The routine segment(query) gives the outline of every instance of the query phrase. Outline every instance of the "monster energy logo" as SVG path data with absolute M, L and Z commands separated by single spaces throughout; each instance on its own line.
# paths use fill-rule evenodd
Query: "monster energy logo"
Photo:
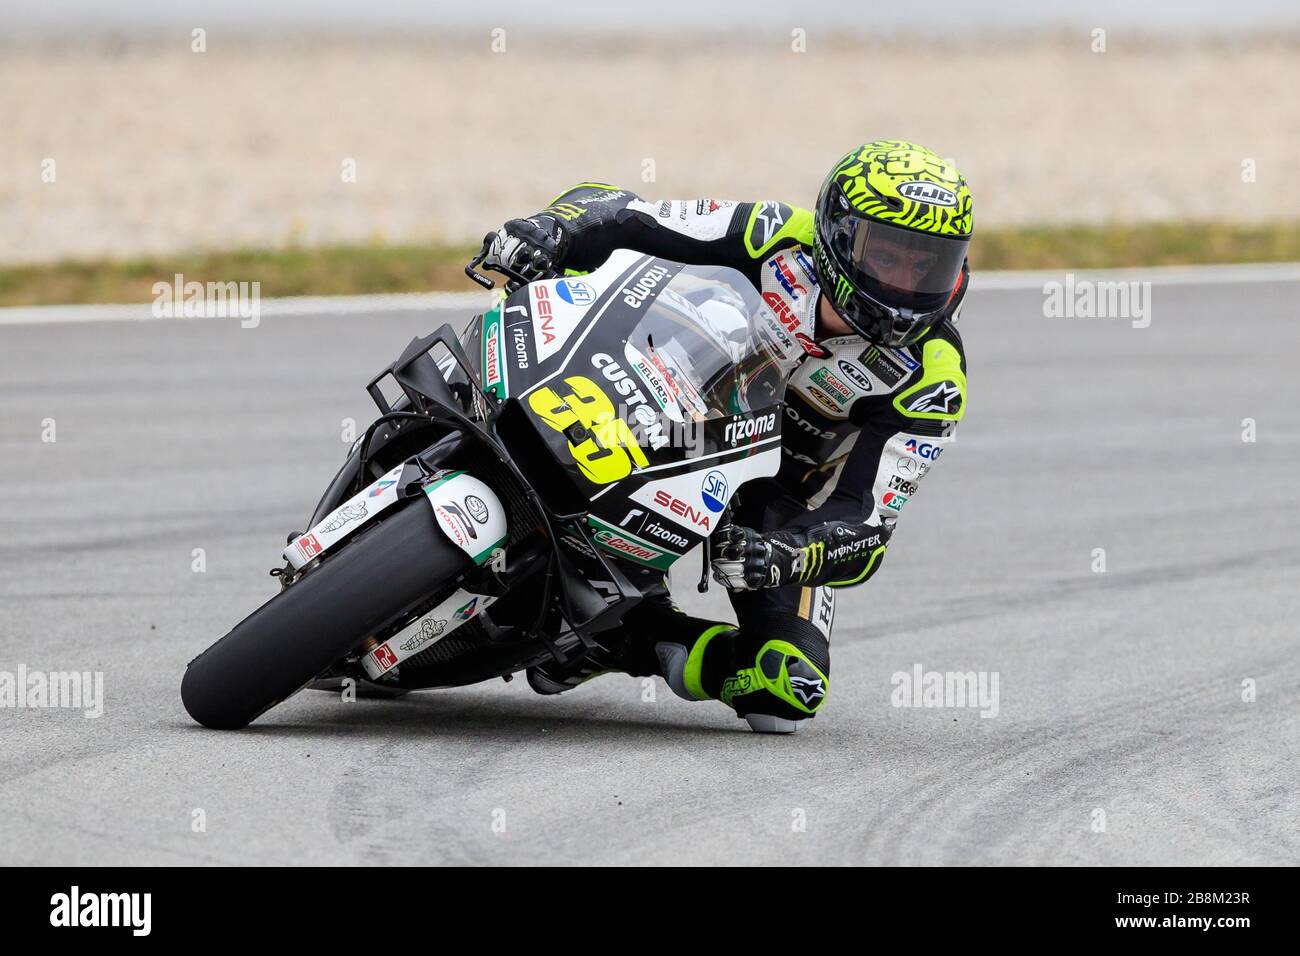
M 546 211 L 566 220 L 573 220 L 582 216 L 587 211 L 582 207 L 572 203 L 561 203 L 550 206 Z
M 805 581 L 812 577 L 823 567 L 825 547 L 824 542 L 815 542 L 803 548 L 803 565 L 799 580 Z
M 848 280 L 843 276 L 839 276 L 837 280 L 835 295 L 835 301 L 837 305 L 843 305 L 847 300 L 852 289 L 852 287 Z

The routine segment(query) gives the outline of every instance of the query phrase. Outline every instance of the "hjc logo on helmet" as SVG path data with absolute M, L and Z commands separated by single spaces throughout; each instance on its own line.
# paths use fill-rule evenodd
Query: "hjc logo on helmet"
M 957 198 L 955 193 L 935 183 L 918 180 L 900 184 L 898 191 L 901 196 L 908 199 L 929 204 L 949 207 L 957 205 Z

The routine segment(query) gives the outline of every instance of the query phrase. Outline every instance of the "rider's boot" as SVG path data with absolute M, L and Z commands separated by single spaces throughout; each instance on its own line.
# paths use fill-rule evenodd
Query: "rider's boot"
M 687 700 L 718 700 L 732 708 L 757 733 L 793 733 L 824 704 L 828 690 L 828 678 L 805 653 L 789 641 L 777 639 L 762 640 L 747 636 L 729 624 L 714 624 L 659 641 L 654 645 L 662 673 L 675 694 Z

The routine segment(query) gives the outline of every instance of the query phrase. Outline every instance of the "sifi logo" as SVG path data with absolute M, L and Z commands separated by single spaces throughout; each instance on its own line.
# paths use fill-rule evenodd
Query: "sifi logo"
M 594 290 L 587 282 L 571 279 L 563 279 L 556 284 L 556 291 L 560 298 L 568 303 L 580 306 L 590 304 L 595 298 Z
M 714 470 L 705 475 L 701 488 L 701 495 L 705 505 L 713 512 L 720 512 L 725 508 L 728 496 L 728 486 L 726 478 L 722 472 Z
M 907 452 L 923 459 L 932 461 L 937 460 L 943 449 L 932 444 L 919 442 L 915 439 L 909 439 L 905 446 Z

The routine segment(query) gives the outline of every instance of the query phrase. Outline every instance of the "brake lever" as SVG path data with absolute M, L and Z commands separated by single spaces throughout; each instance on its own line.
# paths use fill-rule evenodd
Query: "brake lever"
M 709 581 L 711 566 L 711 537 L 705 537 L 702 546 L 702 561 L 701 576 L 697 586 L 698 593 L 704 594 L 709 590 Z
M 475 270 L 486 260 L 496 233 L 489 231 L 485 236 L 480 250 L 465 267 L 465 273 L 469 278 L 482 287 L 489 290 L 495 287 L 495 280 Z M 532 280 L 507 266 L 499 263 L 485 268 L 503 275 L 509 280 L 505 286 L 506 292 L 511 293 L 521 286 L 526 285 Z
M 707 592 L 709 588 L 709 580 L 711 572 L 711 553 L 712 533 L 704 538 L 702 545 L 702 565 L 700 581 L 697 585 L 698 592 L 702 594 Z M 719 530 L 732 522 L 732 510 L 730 502 L 720 516 L 717 526 Z
M 495 233 L 490 232 L 485 236 L 480 250 L 465 267 L 465 274 L 476 283 L 484 288 L 489 290 L 495 287 L 495 282 L 490 278 L 476 271 L 477 267 L 481 266 L 489 253 Z

